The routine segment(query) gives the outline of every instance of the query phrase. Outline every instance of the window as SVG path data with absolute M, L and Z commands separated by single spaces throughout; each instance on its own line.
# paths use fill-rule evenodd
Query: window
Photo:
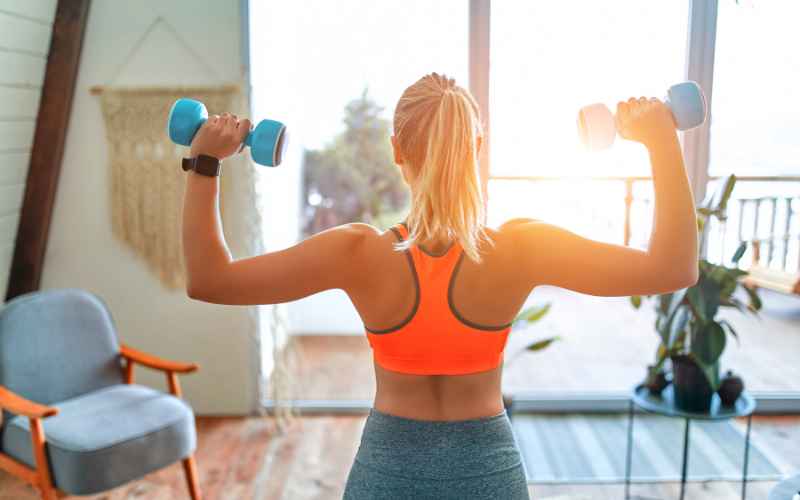
M 800 99 L 797 94 L 800 78 L 798 63 L 800 59 L 800 32 L 797 28 L 797 21 L 800 17 L 800 3 L 788 0 L 764 2 L 722 0 L 719 4 L 713 92 L 709 168 L 709 174 L 713 176 L 733 173 L 739 176 L 800 175 Z
M 340 2 L 296 0 L 289 2 L 250 2 L 251 65 L 254 115 L 257 119 L 271 118 L 286 122 L 291 134 L 290 150 L 285 165 L 275 169 L 260 169 L 266 244 L 270 251 L 294 245 L 301 236 L 306 214 L 302 212 L 309 194 L 303 185 L 304 151 L 320 150 L 344 130 L 345 106 L 368 90 L 369 98 L 384 109 L 381 117 L 391 121 L 396 103 L 404 90 L 424 75 L 434 72 L 454 77 L 460 85 L 468 87 L 468 3 L 463 0 L 383 0 L 379 2 L 364 0 Z M 344 292 L 332 290 L 290 304 L 288 312 L 292 331 L 297 334 L 333 335 L 356 334 L 355 340 L 366 344 L 361 320 Z M 307 380 L 305 373 L 299 398 L 326 399 L 373 398 L 375 389 L 369 354 L 357 355 L 358 365 L 333 388 L 328 380 Z M 305 349 L 306 355 L 299 363 L 336 362 L 336 350 L 340 348 L 352 355 L 353 343 L 341 336 Z M 386 154 L 392 149 L 387 137 Z
M 735 174 L 739 179 L 734 190 L 726 228 L 711 227 L 721 233 L 721 242 L 710 241 L 709 258 L 726 263 L 742 240 L 751 241 L 751 246 L 740 263 L 746 269 L 757 255 L 752 251 L 757 244 L 759 248 L 757 265 L 793 273 L 798 271 L 800 258 L 800 177 L 800 99 L 797 94 L 800 77 L 797 66 L 800 59 L 800 33 L 797 29 L 797 21 L 800 17 L 800 3 L 786 0 L 769 1 L 723 0 L 719 2 L 709 152 L 709 176 L 721 176 Z
M 489 185 L 489 222 L 493 227 L 515 217 L 527 217 L 549 221 L 593 239 L 644 246 L 650 231 L 646 223 L 636 224 L 626 233 L 626 212 L 631 205 L 648 204 L 647 199 L 636 199 L 636 193 L 651 194 L 649 161 L 645 149 L 639 145 L 618 139 L 612 149 L 590 153 L 581 146 L 576 130 L 575 118 L 580 107 L 603 101 L 616 113 L 615 104 L 630 97 L 663 97 L 668 87 L 683 80 L 687 38 L 688 2 L 627 0 L 612 3 L 575 0 L 556 2 L 517 2 L 510 0 L 493 0 L 491 19 L 491 68 L 490 79 L 491 137 L 491 179 Z M 615 177 L 614 181 L 541 181 L 542 177 L 592 178 Z M 527 180 L 508 180 L 508 176 L 534 178 Z M 639 177 L 643 180 L 624 179 L 620 177 Z
M 495 176 L 549 176 L 553 177 L 638 175 L 650 176 L 646 154 L 640 146 L 628 143 L 616 144 L 612 150 L 595 153 L 586 152 L 580 144 L 576 131 L 575 118 L 580 107 L 603 101 L 615 112 L 616 103 L 629 97 L 663 97 L 668 86 L 683 81 L 688 13 L 688 2 L 627 0 L 610 3 L 587 0 L 572 0 L 556 2 L 520 2 L 509 0 L 494 0 L 492 4 L 490 96 L 492 141 L 491 174 Z

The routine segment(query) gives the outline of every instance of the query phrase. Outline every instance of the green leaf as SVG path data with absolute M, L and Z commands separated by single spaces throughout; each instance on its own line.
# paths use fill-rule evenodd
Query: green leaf
M 663 343 L 658 350 L 657 361 L 652 370 L 648 379 L 649 382 L 654 382 L 657 376 L 666 360 L 670 358 L 671 354 L 671 351 L 665 348 L 664 348 Z
M 562 340 L 562 337 L 558 336 L 543 340 L 533 343 L 525 348 L 530 351 L 535 351 L 543 349 L 550 345 L 553 342 Z
M 720 297 L 720 306 L 725 307 L 733 307 L 738 309 L 739 311 L 743 312 L 748 308 L 739 301 L 731 297 Z
M 726 342 L 726 338 L 725 331 L 719 323 L 712 321 L 705 324 L 699 324 L 694 328 L 691 346 L 693 355 L 708 365 L 716 363 L 724 350 Z
M 673 316 L 675 312 L 683 301 L 689 289 L 683 289 L 673 293 L 671 299 L 667 313 L 669 317 Z
M 669 334 L 666 342 L 665 343 L 668 349 L 672 349 L 674 345 L 680 338 L 680 333 L 688 328 L 692 316 L 691 311 L 687 306 L 679 306 L 676 310 L 672 318 L 669 329 Z
M 727 203 L 729 200 L 735 185 L 737 179 L 735 175 L 730 175 L 724 183 L 725 188 L 719 201 L 716 208 L 718 211 L 722 212 L 726 211 Z
M 661 316 L 667 316 L 674 293 L 664 293 L 656 296 L 655 302 L 657 313 Z
M 686 295 L 693 306 L 694 311 L 704 323 L 713 319 L 719 307 L 719 295 L 720 291 L 714 281 L 704 274 L 700 274 L 699 278 L 697 283 L 688 289 Z
M 542 306 L 532 306 L 518 314 L 514 321 L 514 323 L 521 321 L 525 321 L 529 323 L 535 322 L 539 320 L 546 315 L 550 308 L 550 304 L 549 303 Z
M 659 316 L 656 322 L 656 331 L 660 334 L 662 344 L 666 345 L 669 341 L 669 334 L 671 327 L 671 319 L 664 316 Z
M 744 254 L 747 248 L 747 242 L 743 242 L 737 249 L 734 254 L 731 260 L 731 263 L 735 265 L 740 261 Z
M 755 290 L 746 286 L 742 286 L 748 294 L 752 303 L 752 310 L 756 311 L 760 310 L 762 306 L 762 303 Z
M 706 274 L 710 279 L 724 288 L 727 283 L 731 280 L 726 268 L 718 266 L 714 266 L 710 268 L 710 272 Z
M 630 299 L 633 306 L 637 309 L 641 306 L 642 301 L 642 297 L 637 295 L 635 296 L 631 296 Z
M 746 270 L 742 270 L 737 268 L 724 268 L 729 277 L 733 279 L 737 279 L 742 276 L 745 276 L 749 274 Z
M 723 297 L 729 297 L 734 293 L 736 288 L 738 284 L 736 281 L 728 281 L 724 286 L 721 292 L 721 296 L 724 296 L 720 299 L 721 301 Z
M 737 347 L 740 346 L 740 341 L 738 335 L 730 324 L 726 321 L 720 321 L 719 323 L 725 327 L 726 327 L 729 332 L 733 335 L 737 342 Z
M 719 369 L 718 363 L 706 363 L 698 358 L 692 350 L 692 357 L 703 373 L 706 379 L 714 392 L 718 391 L 720 386 Z
M 724 216 L 724 212 L 735 185 L 736 179 L 735 175 L 731 175 L 726 177 L 720 177 L 715 181 L 713 191 L 705 198 L 701 204 L 702 208 L 697 211 L 702 210 L 712 213 L 718 217 Z
M 663 343 L 669 346 L 669 339 L 673 317 L 676 311 L 680 305 L 686 292 L 685 289 L 677 292 L 658 295 L 656 298 L 658 317 L 656 323 L 656 330 L 660 335 Z

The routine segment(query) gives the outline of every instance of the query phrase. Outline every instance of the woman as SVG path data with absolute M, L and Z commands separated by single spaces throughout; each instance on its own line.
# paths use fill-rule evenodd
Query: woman
M 528 499 L 523 467 L 500 396 L 503 349 L 513 319 L 535 286 L 552 285 L 591 295 L 612 296 L 665 293 L 693 285 L 697 279 L 697 237 L 694 204 L 672 115 L 658 99 L 633 98 L 616 106 L 623 138 L 644 144 L 649 151 L 655 188 L 656 209 L 653 234 L 647 252 L 585 239 L 555 226 L 527 219 L 511 220 L 495 230 L 485 226 L 478 161 L 481 145 L 481 114 L 472 96 L 452 80 L 433 72 L 406 89 L 396 106 L 392 143 L 395 160 L 411 190 L 412 207 L 406 221 L 383 233 L 365 224 L 349 224 L 320 233 L 291 248 L 233 262 L 224 242 L 217 210 L 218 179 L 189 173 L 183 209 L 183 244 L 187 273 L 187 293 L 191 298 L 221 304 L 271 304 L 296 300 L 328 289 L 343 288 L 361 316 L 375 354 L 377 393 L 347 485 L 345 498 Z M 252 124 L 225 114 L 209 117 L 192 142 L 191 153 L 224 159 L 238 152 Z

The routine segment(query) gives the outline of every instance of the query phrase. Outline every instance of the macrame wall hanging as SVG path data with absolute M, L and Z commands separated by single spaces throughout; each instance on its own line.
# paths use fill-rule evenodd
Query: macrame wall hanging
M 102 113 L 105 121 L 108 146 L 108 180 L 113 234 L 143 260 L 166 288 L 177 291 L 185 289 L 185 278 L 180 233 L 182 204 L 186 175 L 180 168 L 181 159 L 189 154 L 188 148 L 176 145 L 169 140 L 167 132 L 167 118 L 175 101 L 183 97 L 205 103 L 209 114 L 220 114 L 225 111 L 242 116 L 250 116 L 248 94 L 236 86 L 227 85 L 172 25 L 159 15 L 115 70 L 104 87 L 92 87 L 91 93 L 101 94 Z M 204 67 L 222 83 L 216 87 L 158 88 L 114 88 L 109 86 L 118 74 L 158 24 L 162 24 Z M 294 416 L 292 401 L 297 382 L 293 343 L 284 304 L 260 307 L 266 321 L 260 335 L 270 338 L 271 352 L 262 352 L 255 307 L 248 309 L 257 350 L 260 356 L 272 356 L 274 366 L 270 373 L 260 373 L 264 397 L 272 398 L 277 426 L 283 431 Z M 247 254 L 234 257 L 247 257 L 265 252 L 257 192 L 258 172 L 247 152 L 225 160 L 224 175 L 220 176 L 220 208 L 224 229 L 228 199 L 237 201 L 235 215 L 244 226 L 242 246 Z
M 166 119 L 175 101 L 180 98 L 188 98 L 203 102 L 211 114 L 219 114 L 233 108 L 233 94 L 226 88 L 164 89 L 106 89 L 102 93 L 102 110 L 105 121 L 108 146 L 108 174 L 113 234 L 131 249 L 136 257 L 144 260 L 149 268 L 168 289 L 177 290 L 184 288 L 185 280 L 180 237 L 181 210 L 186 174 L 180 168 L 181 158 L 188 155 L 188 149 L 171 142 L 167 134 Z

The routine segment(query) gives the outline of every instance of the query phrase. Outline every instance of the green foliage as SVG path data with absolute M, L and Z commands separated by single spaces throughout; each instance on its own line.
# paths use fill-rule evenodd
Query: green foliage
M 540 306 L 532 306 L 519 313 L 514 320 L 512 328 L 516 328 L 522 325 L 528 325 L 540 321 L 548 312 L 550 308 L 550 303 Z M 524 351 L 538 351 L 544 349 L 554 342 L 562 340 L 561 336 L 555 336 L 549 338 L 536 341 L 527 345 L 504 363 L 504 369 L 510 365 L 512 361 L 516 360 Z
M 519 313 L 514 320 L 514 326 L 516 327 L 518 323 L 524 322 L 527 323 L 532 323 L 540 320 L 546 315 L 550 308 L 550 304 L 549 303 L 542 306 L 533 306 Z
M 393 162 L 390 139 L 390 120 L 381 117 L 384 108 L 376 104 L 368 95 L 368 89 L 364 89 L 360 97 L 347 104 L 343 121 L 346 129 L 320 150 L 306 150 L 305 155 L 304 183 L 306 195 L 315 188 L 324 199 L 331 201 L 338 225 L 353 222 L 368 222 L 384 213 L 396 211 L 409 205 L 409 192 L 397 166 Z
M 749 273 L 735 267 L 730 268 L 713 264 L 701 259 L 698 265 L 699 276 L 697 283 L 687 289 L 655 296 L 657 314 L 656 329 L 662 339 L 658 350 L 656 366 L 651 373 L 651 378 L 655 377 L 666 360 L 676 355 L 689 354 L 701 369 L 715 392 L 720 385 L 718 361 L 726 345 L 726 332 L 739 339 L 729 322 L 714 320 L 720 307 L 732 307 L 742 311 L 749 311 L 755 314 L 761 307 L 761 302 L 754 290 L 746 287 L 740 280 Z M 735 175 L 718 180 L 717 189 L 703 202 L 698 210 L 698 227 L 701 234 L 706 226 L 708 218 L 712 216 L 725 220 L 725 210 L 736 180 Z M 740 287 L 748 294 L 751 304 L 745 304 L 733 296 Z M 736 266 L 747 248 L 744 242 L 736 251 L 731 261 Z
M 548 312 L 550 308 L 550 304 L 549 303 L 542 306 L 532 306 L 519 313 L 515 319 L 512 327 L 515 328 L 521 325 L 527 325 L 541 320 Z M 561 340 L 561 336 L 557 336 L 538 341 L 528 345 L 525 349 L 531 351 L 541 350 L 545 348 L 555 341 Z
M 529 345 L 526 349 L 530 351 L 535 351 L 543 349 L 550 345 L 553 342 L 562 340 L 561 336 L 557 336 L 551 338 L 542 340 Z

